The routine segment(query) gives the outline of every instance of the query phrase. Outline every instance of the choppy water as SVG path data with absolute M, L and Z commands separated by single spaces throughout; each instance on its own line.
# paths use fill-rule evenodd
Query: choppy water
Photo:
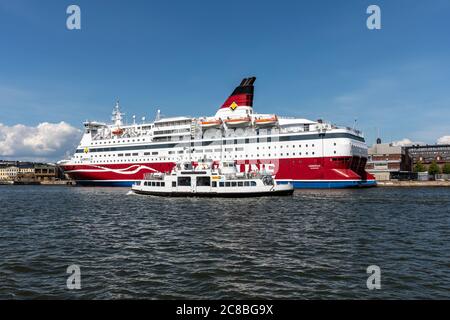
M 128 190 L 120 188 L 83 188 L 28 186 L 0 186 L 0 298 L 93 298 L 97 299 L 122 298 L 148 298 L 153 299 L 200 298 L 284 298 L 293 299 L 316 298 L 450 298 L 450 189 L 399 189 L 381 188 L 362 190 L 298 190 L 293 197 L 246 199 L 171 199 L 145 196 L 127 195 Z M 66 288 L 66 268 L 74 263 L 81 267 L 82 290 L 72 292 Z M 369 291 L 366 286 L 366 267 L 374 264 L 381 268 L 381 290 Z

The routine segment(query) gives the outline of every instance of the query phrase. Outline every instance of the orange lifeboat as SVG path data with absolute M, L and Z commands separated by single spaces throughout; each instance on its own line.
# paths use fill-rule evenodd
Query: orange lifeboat
M 265 116 L 259 117 L 254 120 L 256 126 L 266 126 L 275 125 L 278 121 L 278 119 L 276 115 L 271 115 L 273 116 Z
M 208 128 L 217 127 L 221 126 L 222 122 L 222 120 L 220 119 L 207 119 L 200 121 L 200 126 L 203 127 Z
M 227 125 L 231 127 L 234 126 L 242 126 L 251 123 L 251 118 L 247 116 L 246 117 L 242 117 L 230 118 L 225 119 L 224 121 Z
M 122 135 L 124 131 L 122 128 L 117 128 L 113 130 L 112 133 L 112 134 L 117 135 Z

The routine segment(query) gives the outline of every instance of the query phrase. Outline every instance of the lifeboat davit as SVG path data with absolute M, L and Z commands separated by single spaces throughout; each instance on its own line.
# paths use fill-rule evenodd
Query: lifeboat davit
M 228 118 L 223 121 L 230 127 L 237 126 L 242 126 L 247 125 L 251 123 L 251 118 L 247 116 L 246 117 Z
M 212 119 L 205 119 L 200 121 L 200 126 L 206 128 L 210 128 L 219 127 L 222 125 L 222 121 L 223 120 L 214 118 Z
M 122 135 L 124 131 L 122 128 L 117 128 L 113 130 L 112 133 L 112 134 L 117 135 Z
M 265 116 L 259 117 L 254 120 L 255 125 L 260 126 L 268 126 L 275 125 L 278 121 L 278 119 L 276 115 L 272 115 L 270 116 Z

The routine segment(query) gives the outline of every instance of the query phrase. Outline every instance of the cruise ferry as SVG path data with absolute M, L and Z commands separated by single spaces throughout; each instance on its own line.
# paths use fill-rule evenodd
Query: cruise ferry
M 167 173 L 171 171 L 177 162 L 191 162 L 195 164 L 206 160 L 217 161 L 234 161 L 241 172 L 248 172 L 255 169 L 269 171 L 279 183 L 292 183 L 295 188 L 340 188 L 372 186 L 376 184 L 374 177 L 364 170 L 367 159 L 367 146 L 361 132 L 353 128 L 339 126 L 320 120 L 315 121 L 299 118 L 282 117 L 276 114 L 259 114 L 253 111 L 254 84 L 256 77 L 250 77 L 243 80 L 212 117 L 161 117 L 159 109 L 155 121 L 146 122 L 144 118 L 138 124 L 134 116 L 131 124 L 124 123 L 123 116 L 118 103 L 114 106 L 111 124 L 93 121 L 84 122 L 84 134 L 73 156 L 69 159 L 59 162 L 66 173 L 80 185 L 130 186 L 135 182 L 143 179 L 145 174 L 160 172 Z

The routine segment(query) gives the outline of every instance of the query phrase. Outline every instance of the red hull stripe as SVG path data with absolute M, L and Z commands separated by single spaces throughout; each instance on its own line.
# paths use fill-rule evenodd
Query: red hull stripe
M 288 180 L 321 181 L 321 180 L 332 181 L 374 180 L 373 176 L 364 171 L 365 159 L 347 157 L 345 158 L 300 158 L 278 159 L 254 160 L 238 160 L 237 163 L 241 171 L 248 171 L 255 168 L 264 169 L 275 174 L 275 179 Z M 139 180 L 143 178 L 145 173 L 158 172 L 170 172 L 176 163 L 170 162 L 163 163 L 145 163 L 111 164 L 75 165 L 65 165 L 64 169 L 69 176 L 75 180 L 99 180 L 103 181 L 114 180 L 118 181 L 123 180 Z M 342 161 L 349 158 L 353 161 Z

